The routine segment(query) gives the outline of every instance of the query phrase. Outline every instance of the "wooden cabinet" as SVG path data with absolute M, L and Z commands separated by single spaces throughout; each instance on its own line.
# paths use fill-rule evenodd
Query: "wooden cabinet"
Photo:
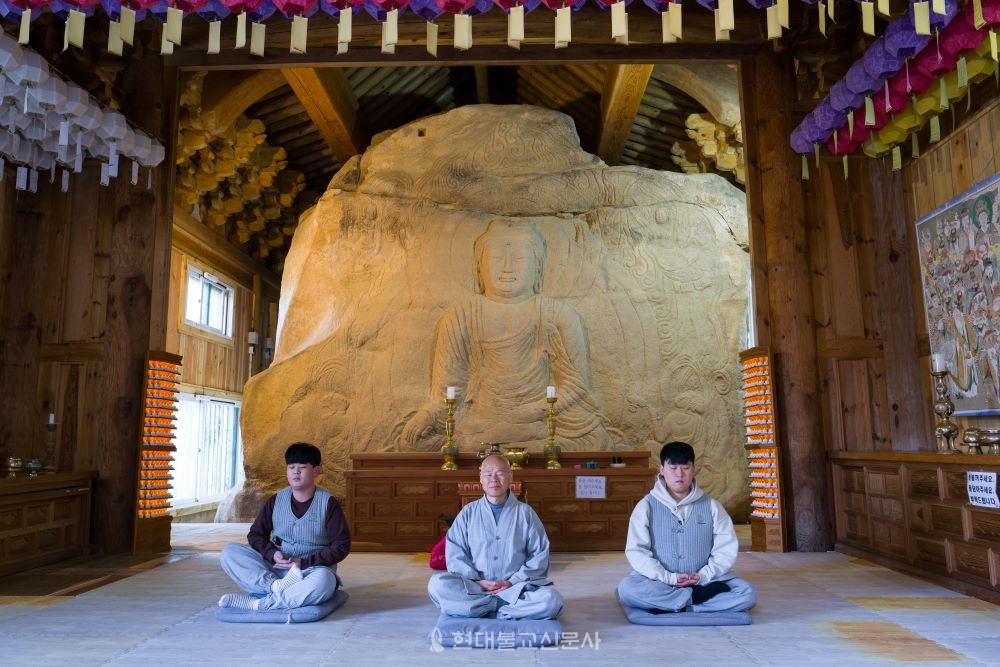
M 21 476 L 0 479 L 0 575 L 26 570 L 49 563 L 83 554 L 89 549 L 92 481 L 95 473 L 80 472 L 76 473 L 60 473 L 35 477 Z
M 478 482 L 478 461 L 474 453 L 460 454 L 458 471 L 440 471 L 441 458 L 436 454 L 402 454 L 357 454 L 352 456 L 353 470 L 347 472 L 347 513 L 354 551 L 422 551 L 446 534 L 447 526 L 440 516 L 455 517 L 462 506 L 458 483 Z M 652 487 L 656 472 L 646 451 L 631 452 L 579 452 L 562 454 L 563 469 L 546 470 L 544 457 L 530 460 L 527 467 L 514 471 L 515 480 L 522 482 L 521 499 L 531 505 L 545 525 L 553 551 L 581 551 L 624 550 L 629 517 L 634 506 Z M 576 498 L 576 476 L 605 477 L 606 495 L 603 499 Z M 609 468 L 612 456 L 620 456 L 626 467 Z M 597 469 L 573 468 L 591 461 L 599 465 Z
M 1000 457 L 890 452 L 838 452 L 829 454 L 832 462 L 838 549 L 849 551 L 859 551 L 908 571 L 926 576 L 946 585 L 1000 603 L 1000 510 L 970 505 L 967 493 L 966 474 L 970 471 L 1000 472 Z

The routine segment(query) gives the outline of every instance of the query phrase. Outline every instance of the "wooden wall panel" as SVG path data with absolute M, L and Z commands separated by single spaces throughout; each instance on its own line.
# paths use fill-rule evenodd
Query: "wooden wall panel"
M 247 334 L 251 327 L 252 291 L 250 286 L 241 284 L 212 266 L 193 260 L 175 248 L 172 254 L 170 288 L 171 302 L 168 320 L 169 331 L 167 341 L 176 341 L 176 352 L 183 357 L 182 383 L 196 389 L 208 389 L 240 395 L 249 376 L 249 357 L 246 344 Z M 203 331 L 184 322 L 183 305 L 186 297 L 187 267 L 193 263 L 198 267 L 213 273 L 223 282 L 233 288 L 233 338 L 229 339 Z M 263 354 L 263 333 L 256 355 Z
M 942 456 L 931 453 L 876 452 L 870 453 L 838 452 L 831 454 L 836 512 L 837 549 L 851 553 L 856 552 L 885 564 L 933 579 L 947 586 L 996 602 L 1000 599 L 1000 510 L 969 506 L 965 483 L 966 471 L 1000 471 L 1000 456 Z

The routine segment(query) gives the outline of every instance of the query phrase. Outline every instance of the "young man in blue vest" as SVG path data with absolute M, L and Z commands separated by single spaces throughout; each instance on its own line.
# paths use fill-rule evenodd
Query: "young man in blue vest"
M 749 583 L 736 577 L 730 570 L 737 558 L 738 542 L 732 521 L 723 506 L 700 489 L 695 481 L 695 454 L 690 444 L 672 441 L 661 448 L 659 475 L 652 491 L 636 505 L 630 519 L 626 549 L 626 556 L 634 571 L 619 584 L 618 593 L 623 604 L 657 613 L 690 611 L 694 612 L 747 611 L 756 603 L 755 591 Z
M 321 473 L 321 452 L 316 446 L 296 442 L 285 451 L 287 487 L 268 499 L 248 533 L 249 545 L 232 543 L 226 545 L 221 556 L 222 569 L 249 594 L 225 594 L 219 601 L 219 606 L 251 610 L 287 609 L 320 604 L 333 597 L 340 582 L 336 574 L 336 565 L 349 554 L 351 543 L 347 523 L 338 501 L 326 491 L 316 486 L 316 480 Z

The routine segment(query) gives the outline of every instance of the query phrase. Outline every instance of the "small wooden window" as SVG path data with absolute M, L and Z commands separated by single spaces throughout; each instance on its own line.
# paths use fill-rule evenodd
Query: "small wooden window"
M 233 288 L 222 282 L 210 273 L 191 268 L 189 269 L 185 302 L 185 321 L 189 324 L 228 338 L 232 338 L 233 302 Z

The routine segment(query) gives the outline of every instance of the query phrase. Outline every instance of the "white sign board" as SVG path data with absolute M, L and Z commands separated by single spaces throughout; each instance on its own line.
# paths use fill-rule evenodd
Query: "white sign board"
M 576 476 L 576 498 L 583 498 L 602 499 L 606 498 L 606 477 L 602 476 Z
M 1000 509 L 1000 500 L 997 493 L 997 472 L 981 472 L 967 471 L 967 490 L 970 504 L 985 507 Z

